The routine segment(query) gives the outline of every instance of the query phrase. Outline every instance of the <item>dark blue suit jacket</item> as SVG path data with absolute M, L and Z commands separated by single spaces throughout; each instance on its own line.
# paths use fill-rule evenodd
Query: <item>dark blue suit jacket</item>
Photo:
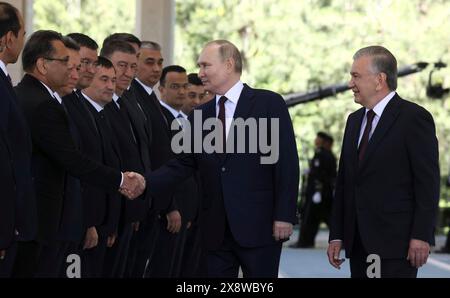
M 261 153 L 232 153 L 226 154 L 212 153 L 208 154 L 202 149 L 202 153 L 182 154 L 155 172 L 146 174 L 147 186 L 149 191 L 153 193 L 161 193 L 168 192 L 175 184 L 193 174 L 198 168 L 202 184 L 202 202 L 201 223 L 204 228 L 203 239 L 207 249 L 212 250 L 220 248 L 227 223 L 236 241 L 243 247 L 258 247 L 273 244 L 274 240 L 273 235 L 273 221 L 296 222 L 296 204 L 298 193 L 299 167 L 296 144 L 291 120 L 284 101 L 281 96 L 270 91 L 253 89 L 245 85 L 236 108 L 234 118 L 241 118 L 245 119 L 275 118 L 279 119 L 279 160 L 274 164 L 263 166 L 260 162 Z M 216 118 L 216 102 L 213 100 L 197 108 L 202 112 L 202 122 L 209 118 Z M 195 120 L 196 114 L 191 112 L 190 121 L 192 127 Z M 210 131 L 203 131 L 203 140 Z M 247 144 L 249 140 L 248 133 L 245 138 Z
M 403 258 L 407 256 L 410 238 L 419 239 L 434 245 L 434 233 L 439 196 L 439 169 L 438 146 L 433 118 L 425 109 L 396 95 L 386 107 L 368 144 L 363 160 L 359 163 L 357 149 L 361 126 L 365 112 L 365 107 L 349 115 L 347 122 L 342 147 L 330 228 L 330 240 L 337 239 L 343 240 L 347 258 L 351 256 L 356 224 L 359 231 L 362 243 L 369 254 L 377 254 L 382 258 Z
M 19 231 L 18 240 L 28 241 L 35 238 L 37 222 L 35 199 L 31 171 L 31 158 L 32 150 L 31 139 L 25 119 L 20 109 L 17 104 L 16 96 L 13 89 L 4 73 L 0 69 L 0 185 L 2 192 L 0 199 L 0 249 L 8 248 L 15 236 L 15 230 Z

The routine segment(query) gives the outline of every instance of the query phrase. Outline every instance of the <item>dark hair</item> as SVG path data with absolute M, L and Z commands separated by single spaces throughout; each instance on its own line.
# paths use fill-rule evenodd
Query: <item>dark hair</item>
M 8 33 L 10 31 L 12 31 L 15 36 L 17 37 L 19 32 L 21 28 L 21 26 L 19 18 L 19 11 L 15 7 L 8 3 L 2 2 L 0 2 L 0 37 L 2 37 Z
M 66 48 L 77 51 L 81 50 L 80 49 L 80 47 L 77 42 L 70 37 L 68 36 L 63 36 L 63 42 Z
M 386 81 L 388 86 L 391 91 L 395 91 L 397 88 L 397 75 L 398 77 L 397 68 L 397 61 L 394 55 L 387 49 L 381 46 L 368 46 L 357 51 L 353 58 L 355 60 L 363 56 L 367 56 L 371 57 L 371 67 L 374 73 L 386 73 Z
M 116 33 L 109 35 L 103 42 L 103 46 L 101 47 L 105 47 L 106 44 L 111 42 L 114 41 L 121 41 L 130 43 L 137 44 L 140 49 L 141 45 L 141 41 L 135 35 L 128 33 Z
M 332 136 L 324 132 L 318 132 L 317 135 L 317 137 L 319 137 L 323 139 L 325 141 L 330 143 L 331 145 L 334 141 L 334 140 Z
M 115 70 L 113 63 L 108 59 L 104 57 L 98 55 L 97 66 L 103 67 L 108 69 L 113 68 Z
M 188 82 L 193 85 L 200 86 L 202 86 L 203 85 L 201 79 L 197 76 L 199 75 L 195 73 L 191 73 L 187 75 L 188 79 Z
M 136 55 L 136 50 L 128 43 L 123 41 L 115 40 L 107 43 L 103 45 L 102 50 L 101 48 L 100 56 L 102 56 L 109 59 L 116 52 L 120 52 L 128 54 Z
M 165 81 L 166 77 L 169 72 L 186 73 L 186 69 L 178 65 L 171 65 L 163 68 L 160 80 L 160 85 L 163 86 L 165 85 Z
M 71 33 L 66 36 L 68 36 L 74 40 L 76 42 L 77 42 L 80 47 L 85 47 L 92 50 L 98 50 L 98 45 L 95 40 L 84 34 L 80 33 Z
M 25 44 L 22 55 L 22 63 L 24 71 L 29 71 L 33 70 L 38 59 L 42 57 L 51 57 L 55 50 L 52 44 L 53 41 L 62 41 L 63 39 L 62 35 L 56 31 L 48 30 L 40 30 L 33 33 Z

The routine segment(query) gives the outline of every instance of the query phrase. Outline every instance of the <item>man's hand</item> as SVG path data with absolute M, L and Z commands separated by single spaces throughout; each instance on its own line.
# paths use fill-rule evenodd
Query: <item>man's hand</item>
M 167 229 L 170 233 L 174 233 L 174 234 L 179 232 L 181 227 L 181 215 L 178 210 L 174 210 L 167 214 L 166 217 L 168 222 Z
M 110 248 L 114 245 L 115 241 L 117 235 L 115 234 L 111 234 L 113 235 L 108 236 L 107 241 L 107 247 Z
M 409 260 L 412 266 L 418 268 L 426 264 L 430 251 L 430 245 L 426 242 L 419 240 L 415 239 L 411 239 L 410 241 L 408 253 L 407 260 Z
M 279 221 L 274 221 L 273 226 L 273 235 L 276 241 L 287 239 L 290 237 L 293 231 L 293 226 L 291 223 Z
M 6 250 L 0 250 L 0 261 L 4 259 L 6 255 Z
M 95 227 L 92 227 L 88 228 L 86 233 L 85 238 L 83 249 L 83 250 L 90 249 L 91 249 L 97 246 L 98 242 L 98 234 Z
M 134 199 L 140 196 L 144 191 L 146 187 L 146 185 L 145 178 L 141 175 L 137 173 L 133 172 L 125 172 L 123 182 L 121 187 L 119 190 L 123 195 L 130 199 Z
M 329 261 L 330 264 L 334 267 L 338 269 L 340 269 L 341 264 L 346 260 L 344 259 L 340 259 L 340 252 L 342 248 L 342 241 L 338 240 L 329 243 L 327 253 Z

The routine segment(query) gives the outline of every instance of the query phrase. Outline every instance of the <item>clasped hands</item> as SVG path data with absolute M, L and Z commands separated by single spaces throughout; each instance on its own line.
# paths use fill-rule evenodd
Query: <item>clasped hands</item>
M 146 187 L 146 183 L 145 178 L 141 175 L 137 173 L 133 172 L 124 172 L 123 175 L 123 182 L 119 190 L 121 194 L 132 200 L 140 196 L 144 191 Z

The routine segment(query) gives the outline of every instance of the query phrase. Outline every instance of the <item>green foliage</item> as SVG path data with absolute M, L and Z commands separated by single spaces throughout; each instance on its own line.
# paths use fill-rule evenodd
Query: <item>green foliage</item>
M 196 60 L 203 44 L 212 39 L 229 39 L 243 51 L 245 66 L 243 80 L 254 87 L 271 89 L 282 94 L 312 90 L 319 87 L 348 81 L 353 54 L 359 48 L 373 44 L 384 45 L 396 55 L 400 67 L 421 61 L 434 62 L 441 60 L 450 64 L 450 0 L 308 0 L 181 0 L 176 1 L 177 17 L 175 58 L 191 71 L 197 71 Z M 347 92 L 334 97 L 299 105 L 291 109 L 303 169 L 307 167 L 306 160 L 312 156 L 313 141 L 317 130 L 329 131 L 336 139 L 334 151 L 339 154 L 346 119 L 349 113 L 359 108 L 353 101 L 351 93 Z M 399 79 L 398 91 L 401 96 L 422 105 L 434 115 L 439 140 L 442 175 L 446 175 L 450 166 L 450 99 L 432 100 L 426 97 L 425 91 L 429 70 Z M 443 85 L 450 88 L 450 69 L 442 72 Z
M 34 30 L 45 29 L 51 29 L 66 34 L 73 32 L 80 32 L 88 35 L 94 39 L 101 45 L 105 37 L 115 32 L 133 32 L 135 27 L 135 1 L 123 0 L 116 0 L 112 1 L 106 0 L 34 0 Z

